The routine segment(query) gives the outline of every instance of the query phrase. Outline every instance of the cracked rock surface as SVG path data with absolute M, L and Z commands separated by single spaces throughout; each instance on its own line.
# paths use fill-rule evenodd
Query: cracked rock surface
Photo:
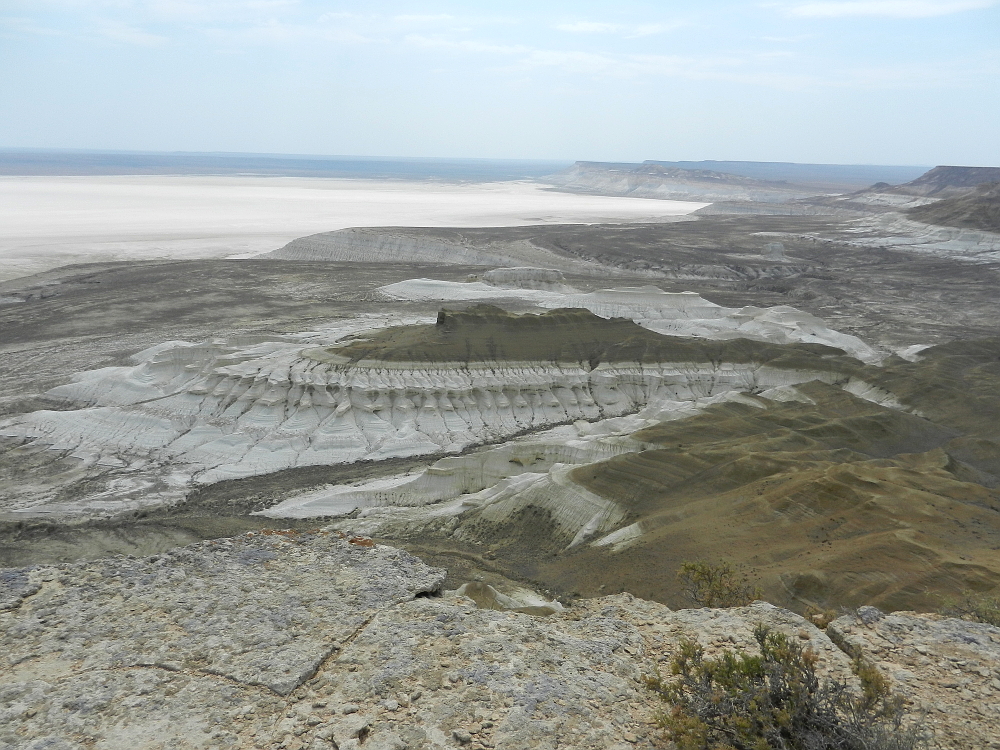
M 0 747 L 24 747 L 18 737 L 54 729 L 61 738 L 114 735 L 117 717 L 125 727 L 162 721 L 173 711 L 192 727 L 203 720 L 218 729 L 227 722 L 213 720 L 213 710 L 287 694 L 312 676 L 323 660 L 351 638 L 378 610 L 438 589 L 445 575 L 399 549 L 352 543 L 335 535 L 273 533 L 198 544 L 146 559 L 115 557 L 87 563 L 6 571 L 1 579 L 8 609 L 0 615 L 3 724 L 13 732 L 0 734 Z M 29 723 L 18 727 L 10 721 L 19 714 Z
M 251 748 L 293 750 L 371 750 L 573 748 L 628 750 L 664 746 L 654 718 L 660 708 L 640 680 L 658 667 L 664 674 L 681 641 L 695 638 L 711 656 L 732 649 L 753 649 L 753 629 L 759 622 L 799 639 L 816 653 L 822 675 L 851 682 L 850 657 L 858 653 L 876 663 L 931 732 L 934 748 L 991 748 L 1000 736 L 1000 628 L 906 611 L 886 616 L 869 606 L 837 620 L 825 632 L 794 613 L 760 601 L 743 608 L 675 610 L 625 594 L 581 601 L 548 617 L 478 608 L 471 599 L 458 595 L 420 596 L 438 590 L 445 575 L 405 552 L 338 534 L 271 532 L 199 544 L 145 559 L 119 557 L 93 562 L 2 571 L 0 575 L 0 750 Z
M 885 615 L 872 607 L 862 607 L 857 616 L 840 617 L 828 626 L 827 632 L 847 653 L 862 653 L 888 676 L 898 691 L 910 699 L 914 708 L 925 713 L 927 723 L 937 737 L 938 746 L 952 748 L 1000 748 L 1000 629 L 993 626 L 934 615 L 899 612 Z

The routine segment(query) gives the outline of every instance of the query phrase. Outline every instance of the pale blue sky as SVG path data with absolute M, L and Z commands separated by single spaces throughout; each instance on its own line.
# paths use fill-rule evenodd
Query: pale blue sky
M 842 163 L 1000 165 L 1000 0 L 774 0 L 766 2 L 321 2 L 317 0 L 0 0 L 0 146 L 418 156 L 615 160 L 769 160 Z

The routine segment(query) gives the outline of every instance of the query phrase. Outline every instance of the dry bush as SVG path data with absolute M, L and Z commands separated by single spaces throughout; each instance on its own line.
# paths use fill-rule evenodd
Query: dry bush
M 698 643 L 685 641 L 670 666 L 674 681 L 656 676 L 646 678 L 646 686 L 673 708 L 661 714 L 658 722 L 679 750 L 913 750 L 925 743 L 917 729 L 902 729 L 902 701 L 892 695 L 887 680 L 873 665 L 856 659 L 854 667 L 863 686 L 860 695 L 844 682 L 821 680 L 816 673 L 817 656 L 787 636 L 758 625 L 754 633 L 761 654 L 727 652 L 715 659 L 706 659 Z
M 681 583 L 686 596 L 701 607 L 732 607 L 748 605 L 762 596 L 761 588 L 754 584 L 746 573 L 739 572 L 731 565 L 725 562 L 714 565 L 699 561 L 695 562 L 685 561 L 678 570 L 677 576 Z
M 825 630 L 830 623 L 838 617 L 837 611 L 833 609 L 821 609 L 812 605 L 808 605 L 803 614 L 804 617 L 819 628 Z
M 976 622 L 980 622 L 1000 627 L 1000 596 L 965 591 L 960 599 L 947 602 L 941 610 L 942 614 Z

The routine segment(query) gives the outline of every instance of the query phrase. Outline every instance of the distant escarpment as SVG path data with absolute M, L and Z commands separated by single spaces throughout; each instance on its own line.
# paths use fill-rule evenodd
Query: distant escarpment
M 738 202 L 781 203 L 811 195 L 816 191 L 786 183 L 761 180 L 743 176 L 701 169 L 685 169 L 650 163 L 637 164 L 621 163 L 578 162 L 571 167 L 547 179 L 564 190 L 649 198 L 715 202 L 721 201 Z
M 982 191 L 989 192 L 991 184 L 1000 183 L 1000 167 L 975 167 L 937 166 L 914 180 L 898 185 L 879 183 L 863 190 L 825 199 L 825 203 L 832 205 L 863 207 L 871 209 L 895 210 L 919 208 L 947 199 L 971 197 Z M 952 212 L 957 210 L 946 205 L 941 211 Z
M 978 185 L 972 193 L 939 201 L 907 210 L 909 216 L 919 221 L 931 224 L 996 232 L 1000 232 L 1000 181 Z
M 1000 167 L 936 166 L 915 180 L 887 189 L 897 193 L 910 195 L 943 198 L 965 194 L 984 184 L 1000 182 Z
M 1000 230 L 1000 167 L 972 167 L 938 166 L 916 179 L 900 185 L 878 183 L 864 190 L 840 195 L 810 199 L 808 203 L 824 206 L 834 211 L 851 210 L 870 215 L 858 224 L 862 231 L 873 233 L 870 238 L 856 240 L 863 245 L 892 245 L 908 251 L 922 252 L 988 262 L 996 260 L 1000 241 L 996 233 Z

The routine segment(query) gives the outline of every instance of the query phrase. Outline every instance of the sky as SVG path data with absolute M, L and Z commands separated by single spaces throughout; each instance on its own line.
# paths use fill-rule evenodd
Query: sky
M 322 2 L 318 0 L 0 0 L 0 147 L 618 161 L 715 159 L 863 164 L 1000 166 L 1000 0 L 808 0 L 667 2 L 507 0 L 503 2 Z

